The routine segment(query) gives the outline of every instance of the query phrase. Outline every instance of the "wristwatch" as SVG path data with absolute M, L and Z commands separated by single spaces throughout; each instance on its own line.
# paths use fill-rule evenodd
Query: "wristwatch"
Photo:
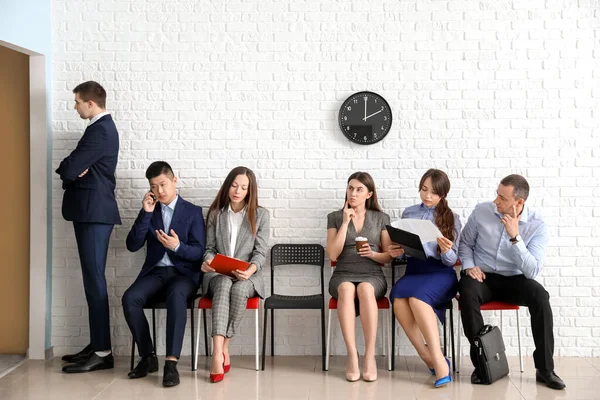
M 511 243 L 515 244 L 522 240 L 521 236 L 519 235 L 521 234 L 517 234 L 514 238 L 511 238 L 509 239 Z

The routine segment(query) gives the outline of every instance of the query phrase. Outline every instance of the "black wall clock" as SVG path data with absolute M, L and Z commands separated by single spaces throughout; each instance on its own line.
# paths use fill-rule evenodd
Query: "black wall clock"
M 353 142 L 366 145 L 375 143 L 380 141 L 387 135 L 391 128 L 392 120 L 392 113 L 388 103 L 383 97 L 373 92 L 364 91 L 355 93 L 346 99 L 342 105 L 339 112 L 339 122 L 340 128 L 346 137 Z

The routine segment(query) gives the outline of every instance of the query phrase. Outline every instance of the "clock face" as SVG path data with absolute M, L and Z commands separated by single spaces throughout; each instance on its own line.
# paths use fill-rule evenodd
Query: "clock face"
M 366 145 L 375 143 L 380 141 L 387 135 L 391 128 L 392 120 L 392 113 L 388 103 L 384 98 L 375 93 L 366 91 L 356 93 L 347 98 L 340 109 L 339 116 L 339 122 L 340 128 L 346 137 L 353 142 Z

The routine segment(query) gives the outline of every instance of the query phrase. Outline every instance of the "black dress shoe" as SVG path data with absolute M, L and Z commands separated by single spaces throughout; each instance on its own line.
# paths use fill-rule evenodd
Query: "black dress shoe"
M 484 384 L 483 380 L 481 378 L 478 373 L 477 369 L 475 369 L 472 374 L 471 377 L 471 383 L 474 384 Z
M 177 386 L 180 382 L 179 374 L 177 368 L 177 361 L 166 360 L 164 368 L 163 385 L 165 387 L 170 387 Z
M 91 344 L 88 344 L 84 349 L 79 352 L 74 354 L 64 355 L 62 358 L 63 361 L 71 363 L 75 363 L 87 360 L 94 351 L 93 350 Z
M 112 353 L 104 357 L 101 357 L 94 353 L 86 360 L 73 364 L 68 365 L 62 368 L 62 371 L 66 373 L 82 373 L 94 371 L 99 370 L 110 369 L 114 368 L 114 359 Z
M 536 381 L 538 382 L 545 383 L 548 387 L 552 389 L 559 390 L 564 389 L 566 386 L 564 382 L 556 375 L 554 371 L 544 371 L 536 370 Z
M 148 373 L 157 372 L 158 370 L 158 361 L 157 356 L 153 354 L 149 356 L 142 357 L 134 369 L 127 374 L 130 379 L 135 379 L 145 377 Z

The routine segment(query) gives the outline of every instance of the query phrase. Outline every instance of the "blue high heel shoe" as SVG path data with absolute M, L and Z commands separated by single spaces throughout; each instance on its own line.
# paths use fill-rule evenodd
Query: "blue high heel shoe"
M 448 365 L 449 371 L 451 367 L 451 366 L 450 362 L 448 358 L 446 358 L 446 361 Z M 429 369 L 432 375 L 436 375 L 435 370 L 430 368 L 431 369 Z
M 438 388 L 446 385 L 452 381 L 451 375 L 449 374 L 448 376 L 441 378 L 435 381 L 434 386 L 436 388 Z
M 446 357 L 446 361 L 448 365 L 449 371 L 448 375 L 447 376 L 436 380 L 433 387 L 438 388 L 446 385 L 452 381 L 450 366 L 450 361 Z

